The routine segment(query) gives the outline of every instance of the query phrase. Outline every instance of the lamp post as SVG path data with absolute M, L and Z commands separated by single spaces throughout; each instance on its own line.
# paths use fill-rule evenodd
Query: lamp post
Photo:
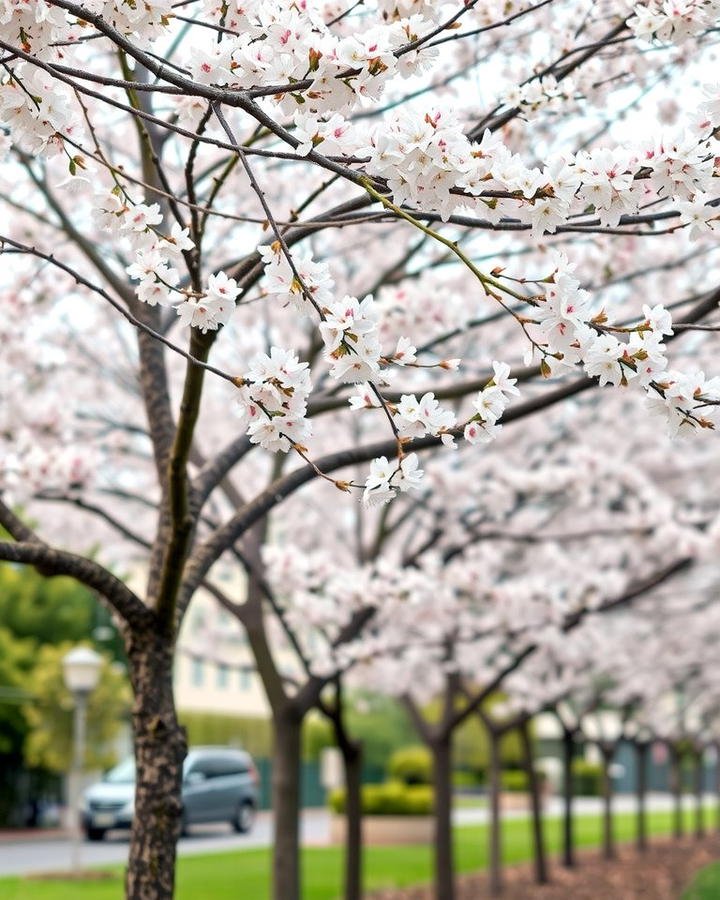
M 80 794 L 80 781 L 83 768 L 86 737 L 86 718 L 88 697 L 98 684 L 103 657 L 88 647 L 76 647 L 64 656 L 62 660 L 64 683 L 73 696 L 74 704 L 73 730 L 72 783 L 69 800 L 70 818 L 72 838 L 71 853 L 71 867 L 74 874 L 78 874 L 80 867 L 81 822 L 78 812 Z

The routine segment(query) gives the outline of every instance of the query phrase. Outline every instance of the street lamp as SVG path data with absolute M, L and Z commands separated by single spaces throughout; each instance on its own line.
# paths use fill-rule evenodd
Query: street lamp
M 97 685 L 103 660 L 99 654 L 87 647 L 76 647 L 65 655 L 62 660 L 63 674 L 65 685 L 72 694 L 74 702 L 73 735 L 72 789 L 69 793 L 70 822 L 72 831 L 71 865 L 74 875 L 79 872 L 80 862 L 81 824 L 78 811 L 80 795 L 80 783 L 84 761 L 87 703 L 89 696 Z

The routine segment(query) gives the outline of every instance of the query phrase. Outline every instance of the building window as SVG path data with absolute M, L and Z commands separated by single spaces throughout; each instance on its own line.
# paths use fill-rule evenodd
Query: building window
M 204 662 L 202 659 L 194 658 L 192 659 L 191 680 L 193 685 L 199 687 L 203 685 L 204 681 Z
M 227 664 L 223 663 L 219 663 L 217 667 L 217 688 L 224 689 L 228 687 L 229 675 L 229 668 Z
M 252 674 L 249 668 L 242 667 L 239 672 L 239 685 L 241 691 L 248 691 L 251 686 L 251 676 Z

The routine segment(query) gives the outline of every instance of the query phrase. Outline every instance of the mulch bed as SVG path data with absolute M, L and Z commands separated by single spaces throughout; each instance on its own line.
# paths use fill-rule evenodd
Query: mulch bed
M 504 871 L 504 890 L 502 896 L 506 900 L 597 900 L 678 900 L 699 870 L 720 858 L 720 836 L 715 836 L 702 840 L 687 838 L 675 841 L 655 838 L 646 853 L 640 855 L 630 846 L 620 846 L 617 860 L 609 864 L 599 859 L 597 850 L 578 853 L 579 866 L 570 872 L 554 862 L 551 867 L 552 885 L 540 886 L 533 883 L 529 865 L 505 866 Z M 461 876 L 458 880 L 457 900 L 479 900 L 489 897 L 488 883 L 485 874 Z M 369 900 L 433 900 L 432 891 L 426 887 L 375 892 L 367 896 Z

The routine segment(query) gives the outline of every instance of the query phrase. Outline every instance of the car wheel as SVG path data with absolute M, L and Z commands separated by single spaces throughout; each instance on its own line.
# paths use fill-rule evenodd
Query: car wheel
M 234 818 L 232 823 L 236 832 L 241 833 L 247 833 L 252 829 L 255 818 L 255 809 L 252 803 L 246 801 L 239 804 Z
M 181 814 L 180 823 L 180 836 L 185 837 L 189 836 L 189 826 L 186 812 L 184 809 Z
M 104 839 L 106 833 L 106 829 L 100 828 L 90 827 L 85 828 L 85 834 L 88 841 L 96 842 Z

